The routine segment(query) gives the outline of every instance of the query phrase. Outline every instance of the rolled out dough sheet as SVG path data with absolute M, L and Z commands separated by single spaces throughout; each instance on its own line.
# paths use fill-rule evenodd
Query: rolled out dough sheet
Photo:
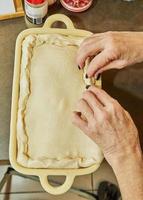
M 21 73 L 20 82 L 20 92 L 18 113 L 17 128 L 18 153 L 17 160 L 22 166 L 36 168 L 76 168 L 87 167 L 97 163 L 101 163 L 103 156 L 99 147 L 87 136 L 72 124 L 71 119 L 71 114 L 75 107 L 77 100 L 81 97 L 82 93 L 85 89 L 85 82 L 83 78 L 83 71 L 78 69 L 76 62 L 76 56 L 78 48 L 83 39 L 83 38 L 70 37 L 59 35 L 53 35 L 47 34 L 45 35 L 33 35 L 27 36 L 23 42 L 22 51 Z

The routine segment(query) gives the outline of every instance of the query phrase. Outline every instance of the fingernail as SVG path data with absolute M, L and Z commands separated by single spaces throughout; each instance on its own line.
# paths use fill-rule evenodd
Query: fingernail
M 96 80 L 99 80 L 101 76 L 101 74 L 98 74 L 96 78 Z
M 85 76 L 86 80 L 88 77 L 87 73 Z
M 79 70 L 81 70 L 80 66 L 78 65 Z
M 87 89 L 92 85 L 86 85 L 86 89 Z

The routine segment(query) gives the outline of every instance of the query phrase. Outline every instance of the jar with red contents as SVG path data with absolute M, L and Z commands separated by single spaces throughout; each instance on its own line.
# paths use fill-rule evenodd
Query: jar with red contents
M 25 0 L 25 8 L 26 18 L 26 22 L 28 22 L 35 25 L 42 25 L 44 22 L 45 21 L 48 10 L 48 1 L 46 0 Z
M 93 1 L 94 0 L 60 0 L 60 1 L 63 6 L 64 7 L 68 10 L 75 12 L 81 12 L 87 10 L 91 5 Z

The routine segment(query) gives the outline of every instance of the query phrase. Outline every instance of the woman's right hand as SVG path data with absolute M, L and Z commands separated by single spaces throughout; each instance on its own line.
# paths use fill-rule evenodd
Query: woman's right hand
M 96 77 L 104 71 L 108 70 L 113 68 L 120 69 L 129 65 L 135 64 L 143 61 L 143 32 L 107 32 L 103 33 L 95 34 L 88 38 L 84 40 L 79 49 L 77 57 L 77 63 L 80 68 L 84 67 L 85 60 L 89 57 L 91 61 L 87 70 L 87 74 L 89 78 L 90 77 L 95 76 Z

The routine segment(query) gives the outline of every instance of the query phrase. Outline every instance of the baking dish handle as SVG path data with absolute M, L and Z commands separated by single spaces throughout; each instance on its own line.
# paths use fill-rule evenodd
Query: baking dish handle
M 63 14 L 55 14 L 50 16 L 49 16 L 45 22 L 43 26 L 44 29 L 49 28 L 51 28 L 52 24 L 57 21 L 61 21 L 62 22 L 66 25 L 67 29 L 74 29 L 75 28 L 72 21 L 71 22 L 70 18 Z
M 46 191 L 51 194 L 55 195 L 59 195 L 64 193 L 68 191 L 71 187 L 74 181 L 75 175 L 69 174 L 68 176 L 67 174 L 65 181 L 62 185 L 58 186 L 54 186 L 50 185 L 49 181 L 48 180 L 48 176 L 41 176 L 39 177 L 40 179 L 41 184 L 45 191 Z

